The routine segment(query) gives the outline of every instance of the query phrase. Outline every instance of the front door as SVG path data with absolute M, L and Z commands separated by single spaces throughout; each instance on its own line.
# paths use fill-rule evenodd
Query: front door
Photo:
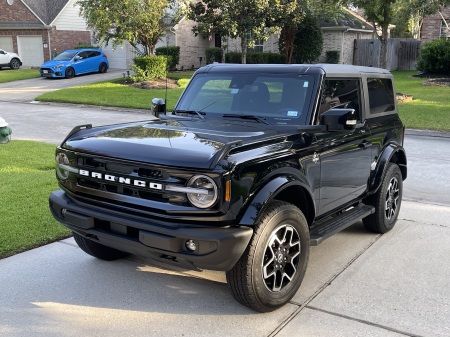
M 361 121 L 361 84 L 359 79 L 334 79 L 332 80 L 325 80 L 319 114 L 331 108 L 353 108 L 359 119 L 358 124 L 353 130 L 337 131 L 332 131 L 317 136 L 317 148 L 321 150 L 316 154 L 316 158 L 320 163 L 320 178 L 319 211 L 320 216 L 358 198 L 366 191 L 370 172 L 371 157 L 370 136 L 370 128 Z

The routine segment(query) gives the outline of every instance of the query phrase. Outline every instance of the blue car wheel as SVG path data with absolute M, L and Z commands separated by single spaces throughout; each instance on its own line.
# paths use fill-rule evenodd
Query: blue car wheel
M 75 76 L 75 72 L 73 68 L 72 67 L 68 67 L 65 72 L 65 77 L 68 78 L 73 78 Z

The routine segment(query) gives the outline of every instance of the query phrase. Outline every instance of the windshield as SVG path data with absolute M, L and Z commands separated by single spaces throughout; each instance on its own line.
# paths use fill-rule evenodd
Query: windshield
M 277 124 L 306 124 L 314 78 L 308 75 L 298 76 L 300 75 L 272 74 L 238 73 L 217 74 L 207 73 L 195 75 L 177 105 L 175 112 L 193 112 L 200 113 L 205 117 L 235 118 L 243 117 L 247 118 L 255 116 L 259 121 L 263 120 Z
M 71 60 L 76 54 L 78 52 L 72 52 L 65 51 L 67 52 L 64 52 L 55 57 L 54 60 L 67 61 Z

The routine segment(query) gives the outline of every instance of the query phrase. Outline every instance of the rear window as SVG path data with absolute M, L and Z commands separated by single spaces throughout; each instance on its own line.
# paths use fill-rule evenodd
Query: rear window
M 395 109 L 395 96 L 391 79 L 373 78 L 368 78 L 368 88 L 369 96 L 370 114 L 377 114 L 385 112 L 394 111 Z

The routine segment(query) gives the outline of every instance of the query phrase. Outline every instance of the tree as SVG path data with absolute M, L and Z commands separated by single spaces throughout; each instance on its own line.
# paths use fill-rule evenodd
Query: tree
M 323 35 L 317 18 L 309 13 L 304 18 L 300 23 L 297 28 L 297 32 L 295 36 L 295 40 L 294 61 L 297 63 L 311 63 L 316 62 L 322 52 L 323 42 Z
M 269 16 L 270 14 L 269 0 L 237 0 L 233 1 L 225 0 L 204 0 L 197 3 L 191 4 L 190 10 L 187 17 L 198 24 L 194 27 L 194 32 L 206 38 L 210 38 L 216 34 L 241 39 L 242 63 L 246 63 L 247 46 L 253 46 L 255 41 L 259 39 L 266 40 L 275 29 L 269 24 L 270 20 Z
M 143 54 L 148 55 L 153 54 L 155 45 L 164 31 L 164 19 L 166 10 L 169 5 L 169 0 L 78 0 L 77 3 L 81 8 L 80 13 L 86 20 L 88 27 L 94 30 L 98 42 L 107 44 L 110 40 L 115 46 L 127 40 L 135 49 L 139 50 L 139 44 L 144 47 Z

